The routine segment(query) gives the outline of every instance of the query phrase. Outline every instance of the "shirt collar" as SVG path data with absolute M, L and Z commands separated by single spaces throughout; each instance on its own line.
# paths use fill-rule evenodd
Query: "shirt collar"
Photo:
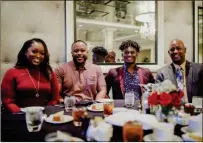
M 126 69 L 127 71 L 127 66 L 124 62 L 124 69 Z M 134 69 L 136 70 L 137 69 L 137 65 L 135 63 Z
M 83 70 L 86 70 L 88 67 L 88 61 L 86 61 L 84 66 Z M 72 60 L 72 64 L 75 70 L 79 70 L 78 69 Z
M 186 63 L 186 59 L 181 65 L 178 65 L 174 63 L 172 64 L 175 66 L 176 70 L 179 68 L 183 68 L 181 69 L 185 70 Z

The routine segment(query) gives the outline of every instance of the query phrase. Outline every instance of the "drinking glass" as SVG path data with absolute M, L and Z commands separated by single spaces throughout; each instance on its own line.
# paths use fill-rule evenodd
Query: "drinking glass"
M 68 112 L 72 110 L 75 105 L 76 101 L 75 97 L 73 96 L 65 96 L 64 102 L 65 106 L 65 111 Z
M 75 126 L 81 126 L 82 124 L 81 118 L 85 116 L 87 114 L 86 109 L 85 107 L 75 107 L 72 109 L 73 123 Z
M 106 117 L 110 115 L 112 115 L 114 106 L 114 102 L 112 101 L 108 101 L 110 102 L 105 102 L 103 103 L 104 117 Z
M 125 95 L 125 105 L 128 109 L 129 108 L 134 106 L 135 99 L 134 92 L 126 92 Z
M 143 131 L 142 124 L 140 122 L 136 121 L 128 121 L 130 122 L 126 122 L 123 127 L 123 138 L 124 142 L 142 142 L 143 138 Z
M 202 97 L 194 96 L 192 98 L 192 104 L 197 108 L 203 108 L 202 103 Z
M 26 108 L 26 122 L 27 128 L 29 132 L 37 132 L 41 130 L 42 125 L 44 117 L 44 116 L 41 109 L 37 108 L 28 108 L 30 107 Z
M 141 100 L 140 99 L 136 99 L 135 101 L 135 105 L 138 110 L 141 110 L 142 109 Z

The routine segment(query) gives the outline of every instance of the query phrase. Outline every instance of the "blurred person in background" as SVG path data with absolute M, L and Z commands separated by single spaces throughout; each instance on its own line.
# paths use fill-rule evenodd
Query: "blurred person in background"
M 116 60 L 116 53 L 112 50 L 110 50 L 109 49 L 108 54 L 105 59 L 105 63 L 116 63 L 115 58 Z
M 105 59 L 105 57 L 106 57 L 108 53 L 106 49 L 105 48 L 100 46 L 97 46 L 93 48 L 92 51 L 93 53 L 92 58 L 92 62 L 93 64 L 104 63 Z

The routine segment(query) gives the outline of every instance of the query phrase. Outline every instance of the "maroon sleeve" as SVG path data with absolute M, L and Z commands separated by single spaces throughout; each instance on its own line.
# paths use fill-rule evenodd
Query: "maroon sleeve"
M 16 95 L 15 90 L 17 85 L 15 77 L 15 71 L 16 73 L 15 69 L 11 68 L 13 69 L 9 69 L 4 76 L 2 81 L 1 88 L 1 92 L 2 102 L 3 104 L 9 111 L 14 112 L 19 112 L 20 110 L 20 108 L 16 105 L 15 101 L 15 97 Z
M 56 75 L 53 71 L 52 73 L 51 82 L 51 86 L 52 100 L 47 104 L 52 105 L 57 104 L 59 101 L 59 90 L 58 83 L 56 77 Z

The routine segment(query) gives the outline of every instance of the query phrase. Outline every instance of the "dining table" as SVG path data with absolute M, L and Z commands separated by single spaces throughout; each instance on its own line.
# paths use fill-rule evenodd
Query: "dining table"
M 29 132 L 26 125 L 25 114 L 26 113 L 22 112 L 17 114 L 9 113 L 2 113 L 1 116 L 1 141 L 7 142 L 44 142 L 45 140 L 45 136 L 50 133 L 58 131 L 60 131 L 68 133 L 75 137 L 85 140 L 83 141 L 87 141 L 86 136 L 84 133 L 87 128 L 85 130 L 83 126 L 78 127 L 74 126 L 73 121 L 61 124 L 55 124 L 49 123 L 45 121 L 43 122 L 41 130 L 38 132 Z M 65 115 L 72 115 L 72 112 L 66 112 L 63 104 L 58 104 L 60 105 L 50 106 L 44 106 L 44 108 L 43 113 L 47 115 L 48 116 L 55 113 L 63 110 Z M 113 135 L 110 141 L 113 142 L 122 142 L 123 140 L 122 131 L 122 127 L 113 125 Z M 99 116 L 104 118 L 104 116 L 103 112 L 95 112 L 86 110 L 88 111 L 88 115 L 90 119 L 94 118 L 95 116 Z M 184 126 L 180 125 L 175 125 L 174 132 L 174 134 L 180 137 L 183 133 L 180 129 Z M 114 100 L 114 106 L 117 107 L 125 107 L 125 103 L 124 100 Z M 149 130 L 144 130 L 144 136 L 148 134 L 154 133 L 152 129 Z M 136 104 L 130 109 L 138 110 L 138 105 Z

